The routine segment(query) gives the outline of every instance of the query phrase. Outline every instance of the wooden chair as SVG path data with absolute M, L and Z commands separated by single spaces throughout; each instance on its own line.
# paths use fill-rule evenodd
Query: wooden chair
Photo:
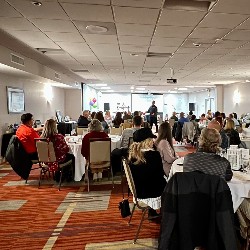
M 249 210 L 250 204 L 250 199 L 245 198 L 240 206 L 237 210 L 237 213 L 240 224 L 240 233 L 243 238 L 246 239 L 246 244 L 244 249 L 247 250 L 249 250 L 250 242 L 250 214 Z
M 110 134 L 113 135 L 121 135 L 122 133 L 122 127 L 116 128 L 112 127 L 110 130 Z
M 89 159 L 86 165 L 85 178 L 87 182 L 88 188 L 88 193 L 89 191 L 89 180 L 88 171 L 96 172 L 100 172 L 97 170 L 106 171 L 104 170 L 110 171 L 111 175 L 113 188 L 114 188 L 113 173 L 111 165 L 111 138 L 90 138 L 90 150 Z
M 128 223 L 130 226 L 130 223 L 132 219 L 135 208 L 136 207 L 142 210 L 142 213 L 140 223 L 137 230 L 133 243 L 135 244 L 138 238 L 141 227 L 146 213 L 149 209 L 150 207 L 146 204 L 142 202 L 138 201 L 137 196 L 136 190 L 132 174 L 129 167 L 126 159 L 124 157 L 122 161 L 122 162 L 129 188 L 133 195 L 133 200 L 134 206 L 133 204 L 132 212 Z
M 62 176 L 64 167 L 71 165 L 72 165 L 72 160 L 70 160 L 64 163 L 59 163 L 57 162 L 53 144 L 52 142 L 48 142 L 47 139 L 43 138 L 40 138 L 40 140 L 36 142 L 36 146 L 37 148 L 39 165 L 41 170 L 40 171 L 39 181 L 38 188 L 39 188 L 41 183 L 41 179 L 42 175 L 44 175 L 48 172 L 50 171 L 48 165 L 45 164 L 50 163 L 54 163 L 58 164 L 58 166 L 60 173 L 60 177 L 59 186 L 58 188 L 60 192 L 60 189 L 62 180 Z
M 77 127 L 76 130 L 76 134 L 79 135 L 83 135 L 83 133 L 88 133 L 88 127 L 84 128 L 86 127 Z
M 128 122 L 125 123 L 124 122 L 122 128 L 123 126 L 123 130 L 127 128 L 132 128 L 133 124 L 132 126 L 132 123 Z

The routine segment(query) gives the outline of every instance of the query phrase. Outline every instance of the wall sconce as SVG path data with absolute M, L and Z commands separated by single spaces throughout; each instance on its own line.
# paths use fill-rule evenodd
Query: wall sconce
M 239 90 L 238 89 L 234 91 L 233 100 L 234 103 L 236 104 L 240 103 L 241 97 Z
M 44 85 L 44 91 L 43 89 L 44 93 L 44 96 L 46 100 L 46 101 L 50 103 L 52 101 L 53 97 L 53 93 L 51 85 L 47 84 Z

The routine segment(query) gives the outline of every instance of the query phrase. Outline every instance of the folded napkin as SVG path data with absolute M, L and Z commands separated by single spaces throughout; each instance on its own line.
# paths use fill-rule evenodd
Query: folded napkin
M 242 181 L 250 181 L 250 173 L 235 172 L 234 170 L 233 175 L 236 179 L 238 179 Z

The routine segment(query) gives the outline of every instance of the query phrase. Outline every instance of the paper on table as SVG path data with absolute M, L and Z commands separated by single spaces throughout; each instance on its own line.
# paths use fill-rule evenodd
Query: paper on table
M 236 172 L 234 170 L 233 175 L 234 177 L 242 181 L 250 181 L 250 174 L 246 173 Z

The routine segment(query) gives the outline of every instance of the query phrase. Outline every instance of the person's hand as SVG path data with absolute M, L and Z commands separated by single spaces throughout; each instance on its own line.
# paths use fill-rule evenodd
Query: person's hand
M 34 128 L 35 131 L 40 132 L 43 130 L 43 127 L 38 127 L 40 128 Z

